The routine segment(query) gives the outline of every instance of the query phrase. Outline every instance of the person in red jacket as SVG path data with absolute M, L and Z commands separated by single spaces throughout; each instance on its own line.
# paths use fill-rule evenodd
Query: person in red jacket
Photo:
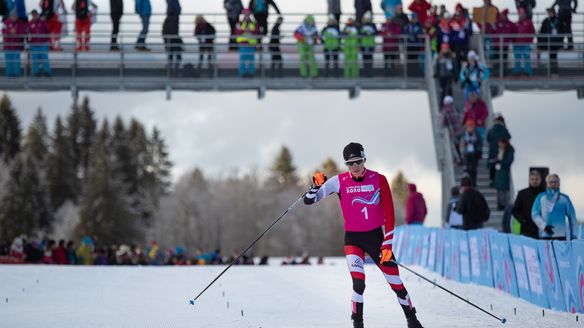
M 509 9 L 504 9 L 499 13 L 495 27 L 495 32 L 493 38 L 493 60 L 497 63 L 496 67 L 497 75 L 501 68 L 505 68 L 507 62 L 508 56 L 509 47 L 512 41 L 512 39 L 508 36 L 511 34 L 515 34 L 517 29 L 516 24 L 511 21 L 508 16 L 509 14 Z M 503 64 L 503 67 L 499 66 Z
M 408 184 L 409 194 L 406 205 L 406 215 L 405 219 L 407 224 L 409 225 L 413 224 L 418 225 L 423 225 L 427 212 L 426 202 L 425 201 L 422 194 L 418 192 L 415 184 Z
M 36 77 L 40 76 L 40 68 L 42 65 L 43 73 L 47 76 L 51 76 L 51 67 L 50 67 L 48 54 L 50 37 L 50 30 L 45 16 L 40 16 L 36 10 L 31 11 L 31 19 L 28 23 L 28 28 L 30 48 L 33 75 Z
M 535 28 L 532 21 L 528 16 L 524 8 L 519 8 L 518 12 L 519 14 L 519 20 L 516 24 L 516 31 L 518 35 L 514 39 L 514 49 L 515 65 L 513 71 L 513 75 L 519 75 L 523 73 L 528 76 L 532 76 L 531 60 L 530 56 L 531 52 L 531 46 L 533 42 L 535 33 Z
M 425 23 L 428 18 L 428 12 L 432 7 L 430 3 L 425 0 L 414 0 L 410 5 L 408 8 L 411 12 L 416 13 L 419 20 L 422 26 L 425 26 Z
M 19 18 L 15 10 L 13 11 L 8 19 L 5 20 L 2 31 L 3 37 L 3 46 L 5 58 L 5 69 L 7 77 L 19 77 L 21 73 L 21 53 L 24 49 L 24 42 L 26 26 Z
M 349 143 L 343 150 L 343 157 L 348 168 L 348 172 L 341 173 L 328 179 L 319 171 L 313 177 L 313 183 L 309 190 L 304 197 L 304 203 L 309 206 L 334 194 L 338 195 L 344 219 L 345 239 L 345 253 L 353 284 L 353 294 L 351 298 L 353 327 L 363 328 L 363 295 L 365 288 L 365 254 L 367 253 L 383 273 L 387 282 L 395 293 L 407 319 L 408 328 L 423 328 L 416 316 L 416 312 L 408 293 L 400 278 L 398 266 L 392 250 L 395 217 L 391 191 L 386 177 L 379 173 L 365 168 L 366 159 L 363 147 L 360 143 Z
M 394 65 L 397 66 L 399 59 L 399 46 L 400 38 L 399 38 L 402 33 L 402 29 L 396 17 L 398 16 L 394 16 L 387 19 L 382 25 L 381 30 L 381 34 L 383 37 L 383 44 L 382 49 L 384 56 L 384 71 L 386 76 L 389 76 L 389 71 Z
M 63 264 L 68 264 L 66 248 L 65 247 L 65 241 L 63 240 L 59 240 L 58 245 L 54 250 L 53 253 L 53 262 L 56 264 L 65 265 Z
M 476 127 L 476 131 L 479 135 L 481 137 L 481 141 L 485 139 L 486 129 L 486 121 L 489 115 L 488 110 L 486 104 L 479 96 L 476 92 L 471 92 L 465 106 L 465 111 L 463 119 L 463 124 L 467 124 L 469 121 L 473 121 Z

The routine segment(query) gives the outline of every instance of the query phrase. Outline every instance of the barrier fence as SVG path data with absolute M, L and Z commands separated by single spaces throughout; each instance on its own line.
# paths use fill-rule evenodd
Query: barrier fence
M 544 308 L 573 313 L 584 313 L 584 240 L 580 239 L 569 241 L 553 241 L 537 240 L 522 236 L 500 233 L 492 229 L 484 229 L 468 231 L 403 225 L 394 230 L 394 251 L 399 262 L 406 265 L 417 265 L 437 273 L 446 278 L 464 283 L 473 283 L 498 289 Z M 579 226 L 581 239 L 583 226 Z

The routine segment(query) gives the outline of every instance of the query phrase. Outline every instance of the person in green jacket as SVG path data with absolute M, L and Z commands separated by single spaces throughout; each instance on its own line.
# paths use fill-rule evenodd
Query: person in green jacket
M 504 119 L 502 115 L 498 114 L 494 118 L 493 126 L 488 130 L 486 139 L 489 145 L 489 152 L 488 157 L 487 166 L 490 170 L 491 187 L 494 187 L 494 182 L 496 170 L 495 169 L 495 163 L 499 148 L 498 144 L 500 140 L 504 139 L 511 140 L 511 135 L 506 127 Z
M 353 19 L 349 18 L 345 27 L 343 30 L 344 52 L 344 78 L 355 78 L 359 77 L 359 66 L 358 62 L 359 42 L 359 31 L 355 24 Z
M 499 211 L 505 209 L 509 203 L 511 171 L 511 166 L 514 160 L 514 149 L 510 144 L 508 139 L 501 139 L 498 143 L 499 149 L 495 166 L 496 170 L 495 181 L 495 187 L 497 190 L 497 208 Z
M 296 30 L 294 35 L 298 43 L 300 55 L 300 75 L 305 79 L 310 73 L 310 77 L 314 78 L 318 76 L 318 69 L 314 51 L 314 47 L 318 41 L 318 31 L 316 28 L 314 17 L 312 15 L 308 15 L 304 20 L 304 21 Z
M 331 60 L 333 67 L 333 76 L 338 77 L 339 59 L 339 55 L 341 38 L 341 34 L 338 26 L 338 22 L 334 18 L 330 18 L 327 23 L 327 25 L 321 32 L 321 41 L 324 46 L 325 64 L 325 76 L 328 77 L 330 72 Z
M 372 16 L 371 12 L 366 12 L 363 17 L 359 32 L 361 41 L 360 43 L 362 55 L 363 64 L 364 68 L 364 75 L 369 76 L 373 75 L 373 58 L 376 43 L 375 38 L 378 33 L 376 26 L 373 22 Z

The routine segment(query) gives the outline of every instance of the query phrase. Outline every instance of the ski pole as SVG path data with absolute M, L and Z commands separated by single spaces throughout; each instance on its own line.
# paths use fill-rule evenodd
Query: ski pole
M 193 299 L 188 301 L 192 305 L 194 305 L 198 298 L 209 288 L 234 264 L 249 250 L 268 232 L 290 211 L 301 201 L 306 193 L 300 197 L 286 210 L 267 228 L 242 252 L 216 277 Z
M 450 294 L 456 297 L 474 307 L 478 309 L 488 315 L 496 319 L 502 323 L 504 324 L 506 323 L 506 319 L 504 318 L 500 318 L 491 313 L 477 305 L 463 298 L 457 294 L 438 284 L 432 281 L 420 274 L 399 263 L 395 260 L 392 260 L 392 262 L 410 272 L 422 279 L 445 291 Z

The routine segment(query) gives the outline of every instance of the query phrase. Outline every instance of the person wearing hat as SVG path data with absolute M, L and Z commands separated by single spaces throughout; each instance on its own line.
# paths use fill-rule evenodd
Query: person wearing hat
M 372 13 L 370 12 L 366 12 L 362 19 L 361 25 L 359 29 L 359 33 L 361 41 L 360 43 L 365 76 L 370 77 L 373 75 L 373 66 L 375 47 L 376 43 L 375 38 L 378 33 L 376 26 L 373 22 Z
M 443 105 L 441 115 L 441 119 L 443 127 L 447 128 L 450 134 L 452 145 L 454 149 L 453 153 L 457 164 L 462 164 L 462 159 L 461 154 L 459 149 L 461 136 L 464 134 L 464 129 L 462 123 L 461 116 L 458 110 L 455 106 L 453 97 L 450 95 L 446 95 L 443 100 Z
M 315 57 L 314 48 L 318 41 L 319 38 L 313 15 L 308 15 L 300 26 L 295 30 L 294 35 L 299 48 L 300 58 L 300 73 L 301 77 L 305 78 L 309 77 L 314 78 L 318 76 L 318 68 Z
M 41 74 L 40 69 L 41 65 L 44 76 L 51 76 L 51 69 L 48 56 L 49 44 L 49 37 L 50 31 L 45 16 L 39 16 L 38 10 L 33 10 L 31 13 L 31 18 L 28 23 L 27 26 L 29 36 L 29 40 L 33 75 L 38 78 Z
M 343 37 L 344 66 L 344 78 L 355 78 L 359 77 L 358 51 L 359 43 L 359 31 L 354 22 L 352 18 L 349 18 L 344 29 L 342 33 Z
M 347 172 L 341 173 L 328 179 L 322 172 L 315 173 L 312 179 L 312 185 L 304 197 L 305 205 L 311 205 L 326 198 L 332 194 L 338 195 L 344 219 L 345 241 L 345 253 L 353 285 L 352 304 L 352 313 L 353 327 L 363 327 L 363 295 L 365 288 L 365 272 L 364 268 L 365 254 L 369 255 L 375 262 L 383 273 L 389 285 L 395 293 L 407 319 L 409 328 L 418 328 L 422 327 L 416 316 L 416 312 L 408 293 L 400 278 L 395 256 L 392 251 L 393 235 L 395 221 L 392 194 L 386 177 L 380 173 L 370 170 L 365 167 L 366 158 L 363 146 L 358 143 L 351 142 L 343 148 L 343 158 L 348 168 Z
M 236 40 L 239 50 L 240 58 L 239 77 L 252 77 L 255 73 L 255 52 L 260 32 L 259 28 L 255 21 L 251 17 L 251 11 L 248 7 L 243 10 L 243 20 L 236 25 L 235 34 L 237 35 Z
M 469 99 L 470 93 L 475 93 L 479 96 L 482 82 L 486 80 L 490 76 L 490 71 L 487 66 L 480 62 L 477 53 L 473 50 L 469 50 L 467 57 L 467 62 L 463 64 L 463 65 L 460 71 L 459 78 L 462 87 L 464 91 L 464 98 L 466 102 Z
M 496 72 L 505 74 L 504 69 L 505 69 L 508 58 L 509 47 L 512 41 L 512 40 L 508 35 L 515 34 L 517 29 L 516 24 L 511 21 L 508 16 L 509 14 L 509 9 L 504 9 L 498 14 L 495 30 L 495 36 L 493 36 L 493 51 L 492 55 L 494 60 Z M 503 37 L 503 35 L 507 35 L 508 36 Z
M 505 124 L 505 120 L 501 114 L 496 114 L 492 126 L 487 133 L 486 139 L 489 145 L 489 152 L 488 161 L 487 165 L 490 170 L 490 174 L 489 176 L 493 187 L 494 187 L 494 183 L 496 171 L 496 161 L 499 149 L 498 146 L 499 141 L 505 139 L 510 140 L 511 136 Z
M 321 40 L 324 46 L 325 64 L 325 76 L 328 77 L 330 72 L 330 67 L 333 66 L 333 76 L 338 77 L 339 61 L 339 56 L 341 37 L 341 33 L 338 26 L 338 22 L 333 18 L 329 18 L 327 25 L 321 32 Z
M 463 155 L 464 162 L 465 168 L 465 172 L 471 180 L 473 186 L 476 186 L 478 161 L 480 160 L 482 153 L 482 139 L 476 129 L 476 125 L 474 120 L 465 120 L 466 130 L 462 137 L 462 141 L 460 144 L 460 150 Z
M 452 96 L 453 92 L 452 88 L 452 84 L 455 80 L 454 67 L 454 60 L 453 55 L 447 43 L 442 43 L 440 47 L 440 51 L 434 62 L 434 70 L 435 78 L 438 79 L 441 91 L 440 99 L 445 99 L 446 96 Z

